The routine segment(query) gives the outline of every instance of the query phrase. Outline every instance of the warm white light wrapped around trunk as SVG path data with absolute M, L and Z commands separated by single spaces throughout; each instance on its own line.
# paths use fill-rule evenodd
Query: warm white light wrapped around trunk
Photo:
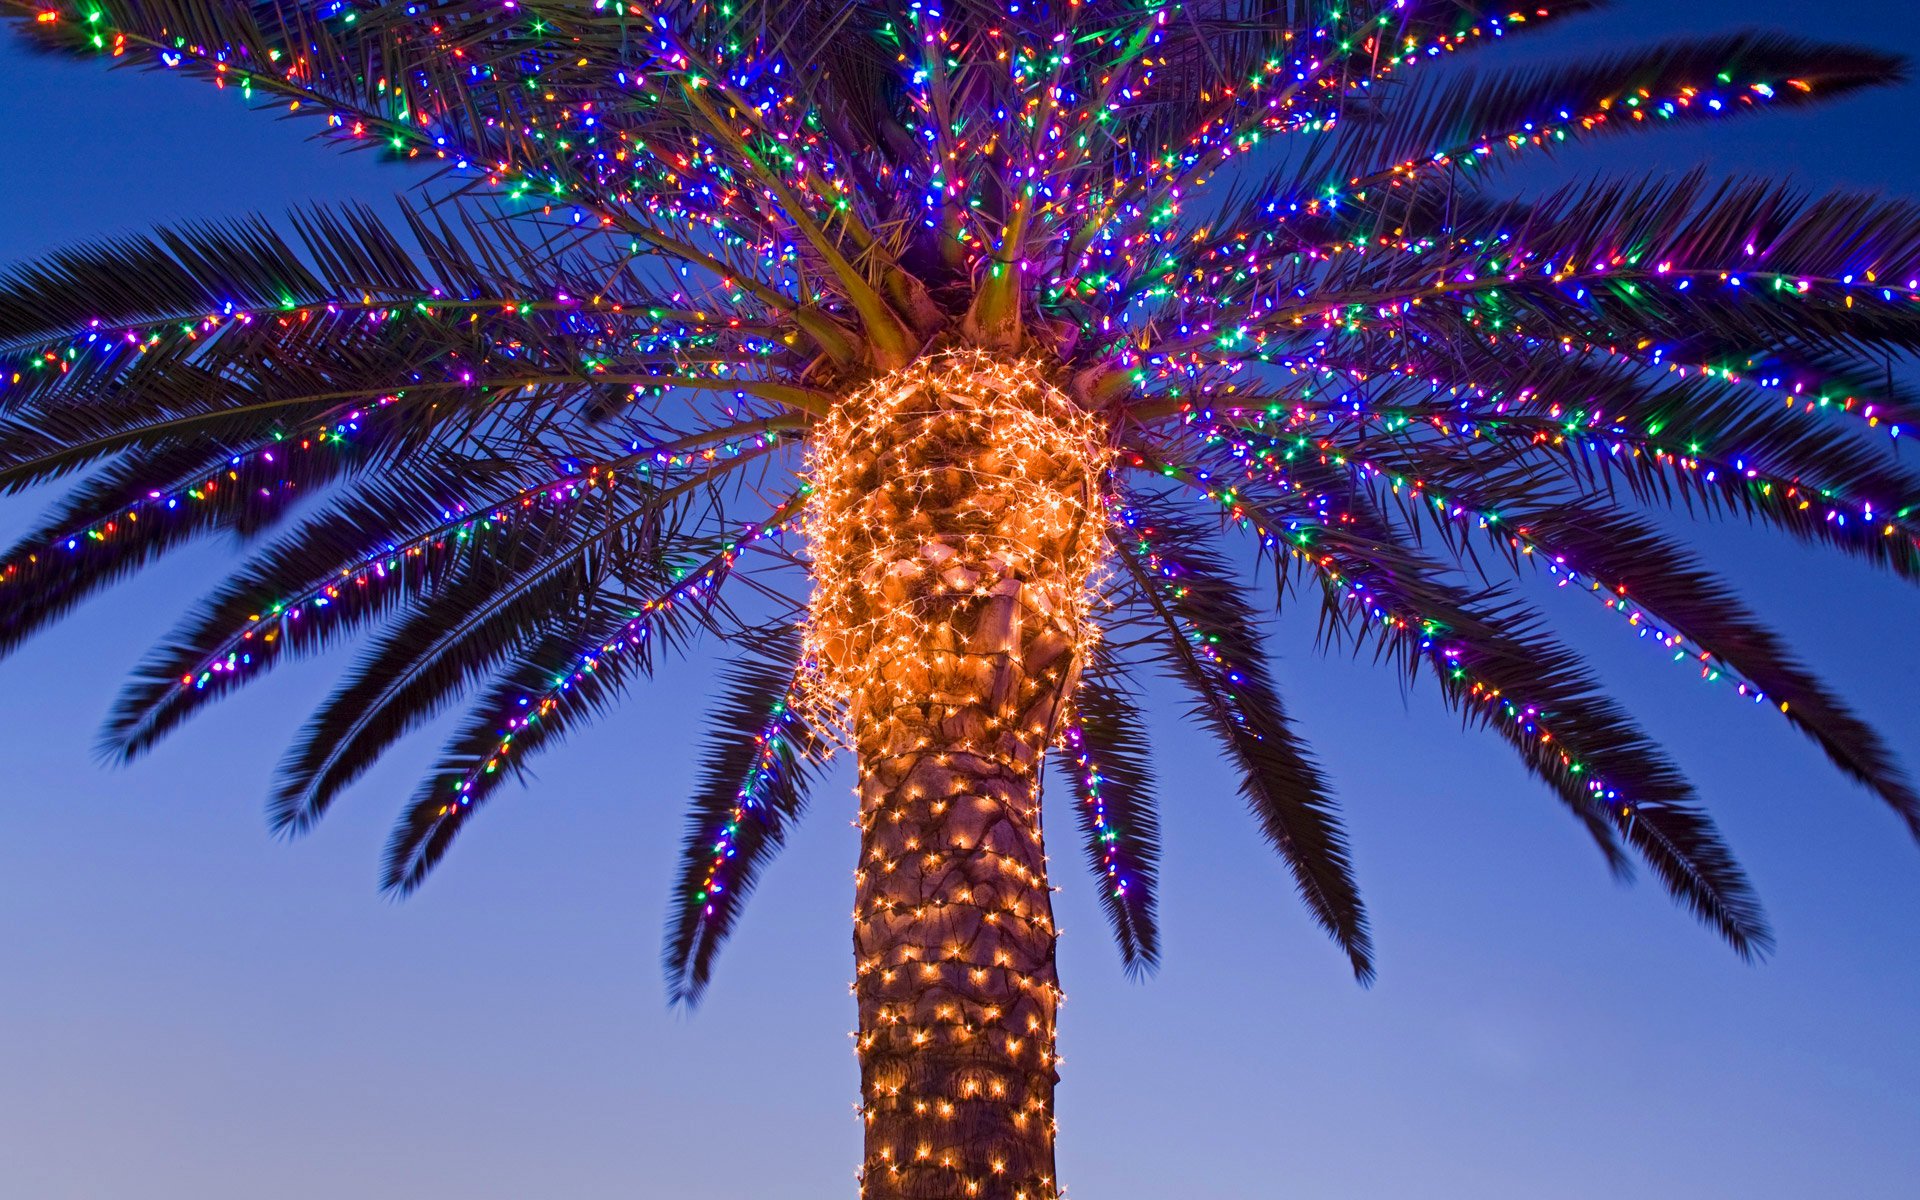
M 844 715 L 859 758 L 861 854 L 855 889 L 856 1000 L 866 1146 L 861 1187 L 868 1200 L 1054 1200 L 1055 1021 L 1060 997 L 1038 785 L 1045 751 L 1057 735 L 1096 632 L 1089 610 L 1106 543 L 1103 489 L 1110 454 L 1104 423 L 1082 410 L 1035 365 L 974 350 L 933 355 L 849 397 L 814 434 L 808 526 L 815 581 L 809 632 L 815 703 Z
M 1098 634 L 1089 616 L 1092 587 L 1104 556 L 1106 515 L 1103 485 L 1110 457 L 1106 425 L 1052 383 L 1038 364 L 974 350 L 956 350 L 922 359 L 850 396 L 812 431 L 806 527 L 814 587 L 810 609 L 809 649 L 816 666 L 816 698 L 856 715 L 886 689 L 891 702 L 926 702 L 914 664 L 927 652 L 929 626 L 943 626 L 972 609 L 1004 639 L 1015 637 L 1015 625 L 1044 630 L 1073 648 L 1079 663 Z

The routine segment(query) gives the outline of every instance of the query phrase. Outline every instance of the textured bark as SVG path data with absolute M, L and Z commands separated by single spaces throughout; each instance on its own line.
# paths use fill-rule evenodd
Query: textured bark
M 861 739 L 861 854 L 855 937 L 862 1091 L 867 1130 L 862 1193 L 871 1200 L 1050 1199 L 1057 1195 L 1054 1174 L 1055 1021 L 1059 995 L 1055 965 L 1055 939 L 1036 787 L 1040 753 L 1036 740 L 1009 729 L 996 739 L 980 737 L 991 710 L 975 707 L 931 717 L 910 713 L 891 726 L 891 739 Z M 996 691 L 1018 692 L 1021 664 L 1008 655 L 965 665 L 991 671 Z M 1035 718 L 1047 728 L 1064 689 L 1056 683 L 1031 698 Z
M 833 663 L 851 714 L 859 760 L 861 845 L 855 908 L 856 994 L 866 1148 L 861 1192 L 871 1200 L 1054 1200 L 1055 1020 L 1059 1000 L 1053 923 L 1039 808 L 1040 765 L 1072 694 L 1086 632 L 1084 595 L 1100 532 L 1099 477 L 1105 462 L 1097 428 L 1059 392 L 1013 365 L 974 355 L 929 366 L 872 404 L 849 404 L 859 414 L 815 462 L 822 487 L 814 623 L 822 657 Z

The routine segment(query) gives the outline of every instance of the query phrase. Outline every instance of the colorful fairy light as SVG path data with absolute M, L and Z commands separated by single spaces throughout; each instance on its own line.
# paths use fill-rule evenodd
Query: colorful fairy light
M 13 646 L 111 579 L 196 536 L 225 531 L 271 538 L 145 668 L 113 719 L 112 736 L 134 754 L 210 699 L 375 621 L 425 642 L 368 665 L 316 715 L 275 802 L 284 824 L 304 828 L 396 734 L 482 677 L 488 682 L 394 835 L 386 881 L 414 887 L 503 780 L 696 633 L 772 655 L 695 805 L 666 954 L 677 997 L 691 1000 L 830 741 L 855 749 L 862 848 L 854 912 L 867 1193 L 1051 1199 L 1057 986 L 1041 810 L 1046 755 L 1062 749 L 1109 921 L 1135 960 L 1153 917 L 1154 822 L 1104 675 L 1150 644 L 1193 693 L 1313 913 L 1367 977 L 1367 927 L 1326 783 L 1293 736 L 1238 583 L 1204 538 L 1233 529 L 1280 575 L 1283 603 L 1311 584 L 1330 645 L 1373 644 L 1516 748 L 1614 858 L 1627 843 L 1742 952 L 1766 945 L 1747 887 L 1661 754 L 1524 615 L 1447 576 L 1542 570 L 1705 679 L 1779 709 L 1920 830 L 1920 803 L 1882 745 L 1727 596 L 1683 594 L 1700 575 L 1615 505 L 1702 504 L 1920 579 L 1920 482 L 1889 453 L 1920 415 L 1860 348 L 1911 345 L 1920 326 L 1920 217 L 1910 205 L 1689 179 L 1504 201 L 1490 187 L 1504 166 L 1594 138 L 1797 105 L 1886 77 L 1882 56 L 1754 34 L 1632 52 L 1548 76 L 1437 77 L 1428 69 L 1588 6 L 1397 0 L 1283 6 L 1219 29 L 1175 0 L 950 0 L 856 13 L 739 0 L 154 6 L 115 0 L 0 0 L 26 34 L 88 56 L 198 77 L 246 103 L 315 118 L 321 137 L 430 167 L 433 204 L 402 207 L 403 236 L 363 209 L 299 213 L 287 238 L 258 223 L 170 232 L 19 269 L 0 290 L 0 487 L 97 472 L 0 564 L 0 647 Z M 732 607 L 749 587 L 771 598 L 768 629 Z M 1602 545 L 1569 522 L 1578 510 L 1633 546 Z

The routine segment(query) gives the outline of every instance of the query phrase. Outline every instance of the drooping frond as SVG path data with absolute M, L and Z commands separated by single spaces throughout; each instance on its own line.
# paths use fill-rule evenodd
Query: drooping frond
M 718 590 L 728 580 L 741 554 L 760 538 L 776 535 L 792 517 L 798 504 L 790 500 L 745 535 L 723 539 L 703 557 L 688 558 L 668 569 L 671 582 L 626 604 L 606 598 L 565 634 L 547 638 L 498 673 L 444 749 L 389 840 L 384 879 L 386 887 L 407 892 L 419 885 L 469 818 L 506 779 L 523 772 L 525 759 L 612 705 L 632 680 L 650 674 L 659 648 L 676 648 L 713 622 Z
M 632 521 L 623 516 L 604 530 L 587 526 L 553 540 L 523 540 L 475 570 L 464 571 L 409 605 L 370 645 L 356 669 L 316 712 L 283 767 L 269 808 L 277 827 L 305 829 L 319 818 L 337 794 L 390 746 L 495 667 L 532 648 L 549 632 L 572 635 L 609 585 L 664 588 L 659 560 L 663 531 L 659 519 Z
M 679 1003 L 696 1004 L 709 982 L 718 950 L 732 930 L 761 873 L 784 844 L 789 829 L 804 815 L 812 783 L 830 748 L 814 731 L 799 701 L 804 668 L 799 628 L 789 625 L 770 634 L 726 673 L 722 697 L 709 719 L 706 754 L 699 785 L 690 806 L 678 880 L 669 905 L 663 961 L 671 994 Z
M 1117 552 L 1131 581 L 1134 602 L 1148 607 L 1167 626 L 1159 653 L 1168 671 L 1190 693 L 1192 713 L 1212 731 L 1239 771 L 1242 792 L 1269 842 L 1286 863 L 1310 912 L 1348 955 L 1357 979 L 1370 983 L 1373 973 L 1371 942 L 1335 800 L 1323 774 L 1292 727 L 1265 663 L 1257 616 L 1243 598 L 1229 564 L 1210 549 L 1205 528 L 1148 496 L 1133 496 L 1116 532 Z
M 1473 533 L 1484 534 L 1497 562 L 1516 569 L 1529 562 L 1600 596 L 1644 636 L 1651 633 L 1678 656 L 1688 658 L 1709 679 L 1725 675 L 1739 694 L 1773 706 L 1817 743 L 1839 767 L 1869 787 L 1915 831 L 1920 799 L 1883 739 L 1794 658 L 1778 636 L 1682 546 L 1630 514 L 1604 504 L 1573 498 L 1551 500 L 1549 488 L 1503 487 L 1500 472 L 1454 479 L 1428 467 L 1423 497 L 1411 505 L 1413 520 L 1429 516 L 1456 551 L 1470 552 Z M 1384 465 L 1376 460 L 1364 464 L 1370 472 Z
M 201 706 L 258 677 L 290 656 L 323 650 L 390 614 L 395 606 L 466 573 L 489 570 L 496 555 L 510 556 L 521 538 L 554 535 L 576 520 L 576 501 L 593 494 L 585 480 L 544 480 L 524 492 L 536 501 L 530 510 L 514 502 L 451 510 L 441 497 L 461 494 L 461 478 L 397 471 L 359 484 L 292 533 L 269 544 L 236 571 L 143 663 L 108 722 L 107 735 L 128 756 L 140 753 Z
M 1157 904 L 1159 822 L 1149 747 L 1138 707 L 1138 697 L 1096 662 L 1075 694 L 1073 720 L 1063 731 L 1063 771 L 1071 785 L 1089 868 L 1127 973 L 1141 976 L 1157 968 L 1160 956 Z
M 1609 589 L 1620 608 L 1629 606 L 1676 630 L 1668 639 L 1700 647 L 1689 658 L 1700 663 L 1702 675 L 1722 670 L 1756 689 L 1754 700 L 1774 705 L 1825 751 L 1831 761 L 1879 795 L 1920 837 L 1920 798 L 1883 738 L 1860 718 L 1824 683 L 1802 666 L 1776 633 L 1738 599 L 1726 583 L 1696 563 L 1683 547 L 1623 514 L 1584 506 L 1532 512 L 1517 508 L 1507 514 L 1519 538 L 1533 539 L 1615 583 Z
M 1551 786 L 1607 851 L 1619 841 L 1634 847 L 1672 895 L 1719 932 L 1743 959 L 1765 954 L 1772 947 L 1772 935 L 1745 875 L 1695 800 L 1690 787 L 1660 749 L 1623 711 L 1602 696 L 1572 653 L 1544 637 L 1533 614 L 1509 601 L 1465 599 L 1452 607 L 1430 606 L 1452 618 L 1450 625 L 1428 616 L 1414 633 L 1397 626 L 1394 610 L 1381 606 L 1361 613 L 1341 634 L 1361 649 L 1370 633 L 1401 670 L 1411 675 L 1423 664 L 1431 670 L 1448 702 L 1468 724 L 1480 724 L 1498 733 L 1516 749 L 1529 770 Z M 1368 605 L 1372 600 L 1365 586 L 1345 588 L 1330 578 L 1329 611 L 1338 603 Z M 1618 872 L 1624 863 L 1610 851 L 1609 860 Z M 1600 838 L 1602 822 L 1612 827 L 1611 836 Z
M 1400 543 L 1361 493 L 1350 491 L 1339 497 L 1345 508 L 1331 521 L 1323 511 L 1295 524 L 1291 537 L 1274 515 L 1242 498 L 1240 510 L 1275 561 L 1283 582 L 1304 571 L 1320 595 L 1320 631 L 1328 644 L 1375 652 L 1412 678 L 1425 667 L 1464 722 L 1489 728 L 1514 748 L 1530 772 L 1552 788 L 1600 847 L 1616 874 L 1626 870 L 1618 843 L 1632 845 L 1674 896 L 1714 927 L 1742 957 L 1766 953 L 1772 937 L 1745 876 L 1695 801 L 1691 787 L 1655 741 L 1599 689 L 1578 657 L 1545 635 L 1538 615 L 1500 593 L 1468 594 L 1447 579 L 1445 570 Z

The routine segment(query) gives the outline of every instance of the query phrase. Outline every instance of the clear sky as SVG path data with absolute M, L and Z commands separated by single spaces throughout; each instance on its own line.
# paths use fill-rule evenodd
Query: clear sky
M 97 766 L 91 743 L 120 678 L 235 552 L 208 544 L 91 603 L 0 668 L 0 1195 L 28 1200 L 356 1200 L 686 1196 L 720 1200 L 850 1198 L 858 1152 L 849 923 L 855 833 L 844 765 L 756 897 L 704 1007 L 690 1016 L 666 1008 L 656 952 L 711 659 L 671 668 L 612 717 L 539 760 L 534 786 L 502 795 L 421 895 L 394 905 L 374 885 L 384 832 L 445 729 L 407 743 L 304 841 L 275 843 L 261 817 L 266 781 L 287 739 L 345 657 L 288 667 L 210 712 L 130 770 Z M 1911 1197 L 1919 1172 L 1920 854 L 1895 822 L 1773 715 L 1698 682 L 1573 599 L 1545 599 L 1647 723 L 1670 738 L 1754 875 L 1779 936 L 1773 961 L 1746 967 L 1649 884 L 1614 886 L 1580 831 L 1490 736 L 1462 733 L 1428 686 L 1409 693 L 1371 664 L 1315 658 L 1309 622 L 1281 622 L 1275 638 L 1283 687 L 1344 793 L 1379 950 L 1380 982 L 1363 991 L 1299 910 L 1212 748 L 1162 695 L 1154 724 L 1163 782 L 1165 967 L 1145 985 L 1123 978 L 1073 845 L 1055 847 L 1065 986 L 1060 1170 L 1074 1196 L 1095 1200 L 1170 1198 Z M 332 151 L 200 84 L 37 57 L 0 41 L 0 262 L 150 223 L 392 194 L 413 179 L 407 169 Z M 1724 525 L 1702 531 L 1702 548 L 1920 768 L 1920 596 L 1862 566 Z M 1563 159 L 1562 170 L 1715 168 L 1920 193 L 1920 86 L 1794 114 L 1629 140 Z M 1920 54 L 1912 0 L 1620 0 L 1615 11 L 1531 44 L 1592 51 L 1673 32 L 1768 24 Z M 21 532 L 44 495 L 0 502 L 0 541 Z

